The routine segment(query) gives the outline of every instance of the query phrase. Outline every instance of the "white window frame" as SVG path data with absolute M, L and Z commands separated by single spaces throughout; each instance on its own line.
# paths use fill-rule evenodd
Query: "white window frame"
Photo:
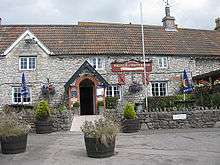
M 168 94 L 168 82 L 166 81 L 155 81 L 151 82 L 151 96 L 156 97 L 157 97 L 157 96 L 154 96 L 153 93 L 153 84 L 156 84 L 157 82 L 158 86 L 158 98 L 160 96 L 167 96 Z M 165 83 L 165 95 L 161 95 L 160 92 L 160 85 L 161 83 Z
M 168 57 L 159 57 L 158 60 L 158 64 L 159 68 L 168 68 Z M 160 62 L 161 62 L 161 63 L 160 64 Z
M 104 58 L 100 57 L 92 57 L 94 58 L 89 58 L 88 62 L 95 68 L 93 69 L 99 70 L 103 70 L 104 68 Z M 100 66 L 98 64 L 99 58 L 101 61 L 101 67 L 97 67 Z M 93 61 L 95 58 L 95 61 L 96 65 L 95 63 L 96 67 L 93 66 Z
M 106 97 L 118 97 L 116 96 L 115 96 L 114 91 L 114 87 L 118 87 L 119 95 L 119 100 L 121 100 L 122 96 L 122 90 L 120 89 L 122 89 L 120 85 L 115 84 L 111 84 L 113 85 L 110 85 L 106 88 L 106 92 L 105 93 Z M 107 93 L 108 87 L 111 87 L 112 95 L 111 96 L 107 95 Z
M 21 104 L 23 99 L 23 97 L 21 94 L 21 102 L 15 102 L 14 99 L 15 88 L 22 88 L 18 86 L 13 86 L 12 89 L 12 104 Z M 24 106 L 26 104 L 31 104 L 32 102 L 32 91 L 30 87 L 28 87 L 29 92 L 30 100 L 29 102 L 23 102 Z
M 19 57 L 19 70 L 32 70 L 30 71 L 35 70 L 36 70 L 37 62 L 37 57 L 35 56 L 26 56 L 28 57 L 24 56 L 20 56 L 22 57 Z M 21 59 L 22 59 L 25 58 L 27 59 L 27 69 L 25 69 L 21 68 Z M 29 62 L 31 58 L 34 58 L 35 60 L 35 68 L 30 68 L 29 63 Z

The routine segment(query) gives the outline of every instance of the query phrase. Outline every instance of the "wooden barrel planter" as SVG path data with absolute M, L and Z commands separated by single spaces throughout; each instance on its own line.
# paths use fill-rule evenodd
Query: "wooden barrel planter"
M 21 153 L 26 151 L 27 141 L 27 134 L 22 134 L 24 135 L 12 136 L 1 138 L 1 149 L 3 154 L 14 154 Z
M 131 133 L 138 132 L 140 129 L 141 125 L 140 123 L 140 119 L 136 118 L 138 119 L 124 119 L 122 122 L 122 132 L 127 133 Z
M 36 133 L 39 134 L 44 134 L 53 132 L 53 124 L 51 120 L 36 120 L 35 123 Z
M 116 138 L 112 139 L 112 141 L 108 142 L 108 145 L 106 145 L 102 143 L 101 143 L 99 139 L 95 138 L 84 137 L 85 141 L 85 144 L 87 152 L 88 157 L 97 158 L 102 158 L 109 157 L 114 155 L 115 143 L 115 139 Z

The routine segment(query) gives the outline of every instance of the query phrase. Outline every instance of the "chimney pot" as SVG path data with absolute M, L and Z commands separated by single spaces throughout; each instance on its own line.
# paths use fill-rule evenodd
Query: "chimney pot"
M 215 30 L 220 31 L 220 17 L 216 18 L 215 21 L 216 25 Z
M 177 31 L 175 23 L 175 18 L 171 16 L 170 15 L 170 7 L 168 6 L 165 7 L 165 12 L 166 16 L 162 19 L 164 29 L 167 31 Z
M 165 8 L 165 12 L 166 16 L 170 16 L 170 10 L 169 6 L 166 6 Z

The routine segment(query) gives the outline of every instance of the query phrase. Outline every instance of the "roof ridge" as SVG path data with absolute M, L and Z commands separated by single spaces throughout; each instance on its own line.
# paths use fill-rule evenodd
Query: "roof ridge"
M 89 26 L 104 27 L 102 26 L 107 27 L 138 27 L 142 25 L 140 24 L 134 24 L 128 23 L 130 24 L 122 23 L 116 23 L 100 22 L 78 22 L 78 26 Z M 157 25 L 144 25 L 144 27 L 151 27 L 156 28 L 160 28 L 163 26 Z
M 3 24 L 1 25 L 0 26 L 1 27 L 16 27 L 14 26 L 19 27 L 46 27 L 55 26 L 58 27 L 56 26 L 60 27 L 58 26 L 63 27 L 73 27 L 78 25 L 72 24 Z
M 217 32 L 217 31 L 213 29 L 214 30 L 208 29 L 203 29 L 189 28 L 178 28 L 178 30 L 184 30 L 197 31 L 206 31 L 213 32 Z

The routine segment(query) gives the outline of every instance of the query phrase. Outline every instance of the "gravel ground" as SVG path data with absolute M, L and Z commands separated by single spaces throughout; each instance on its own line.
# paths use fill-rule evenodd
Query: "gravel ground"
M 83 136 L 81 133 L 71 132 L 63 132 L 39 135 L 35 134 L 29 134 L 28 141 L 27 151 L 24 153 L 13 155 L 4 155 L 0 152 L 0 165 L 88 165 L 143 165 L 216 165 L 220 165 L 220 128 L 210 128 L 208 129 L 184 129 L 174 130 L 176 129 L 168 130 L 149 130 L 141 131 L 137 133 L 127 134 L 120 133 L 117 138 L 115 153 L 115 155 L 109 158 L 96 159 L 87 157 L 84 142 Z

